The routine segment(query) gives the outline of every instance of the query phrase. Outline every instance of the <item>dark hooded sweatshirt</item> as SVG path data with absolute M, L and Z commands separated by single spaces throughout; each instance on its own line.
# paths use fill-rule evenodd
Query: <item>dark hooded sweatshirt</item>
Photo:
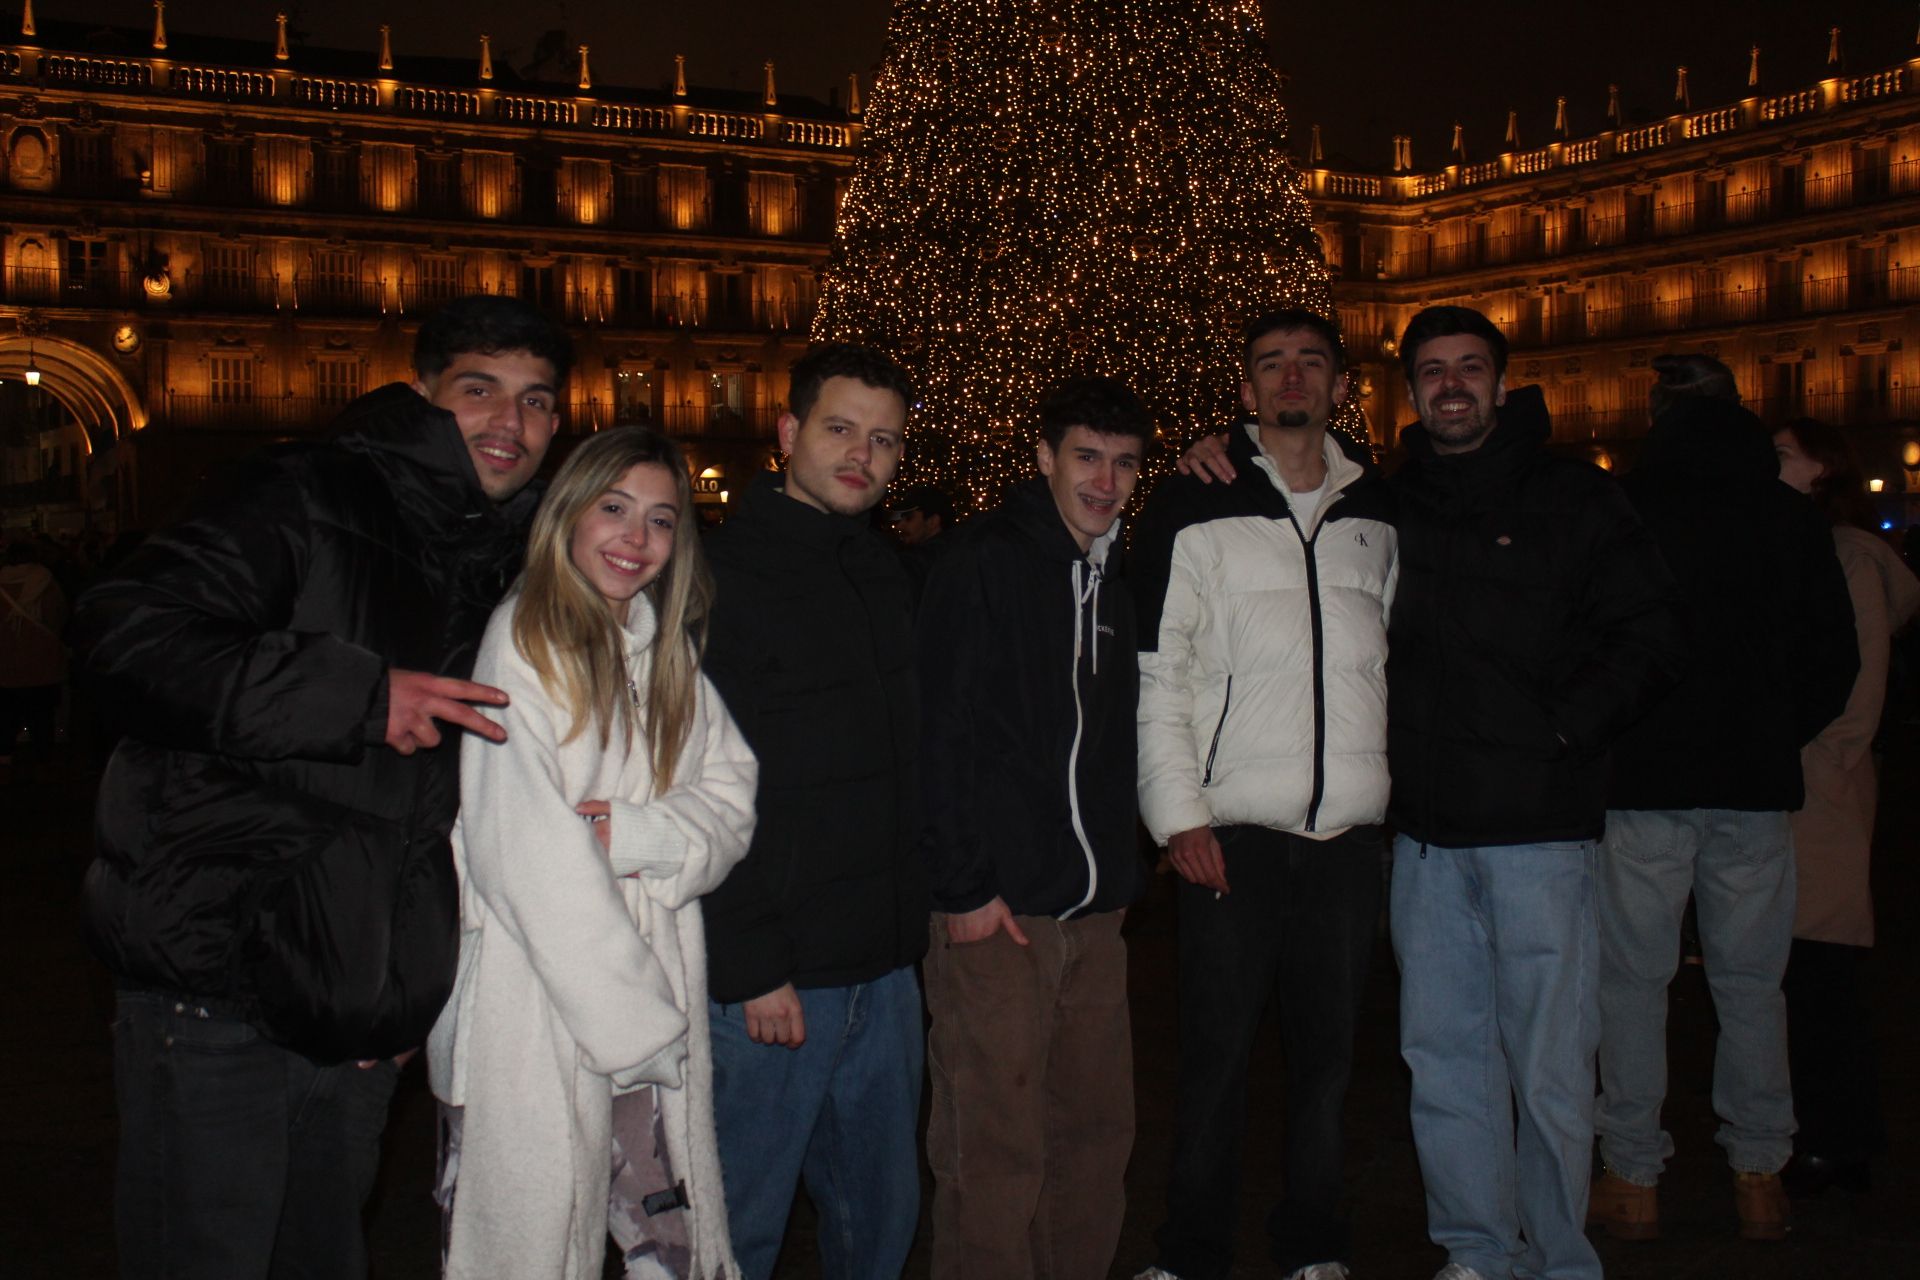
M 931 575 L 918 619 L 918 660 L 923 713 L 922 775 L 928 825 L 924 842 L 937 908 L 955 913 L 975 910 L 999 895 L 1015 914 L 1073 917 L 1127 906 L 1145 886 L 1136 828 L 1136 711 L 1139 684 L 1132 601 L 1118 564 L 1119 547 L 1105 539 L 1084 555 L 1068 530 L 1043 479 L 1018 486 L 999 509 L 965 527 Z
M 398 383 L 365 395 L 344 411 L 336 439 L 270 449 L 249 459 L 195 515 L 147 541 L 79 601 L 71 631 L 90 692 L 125 734 L 101 781 L 96 822 L 97 858 L 86 878 L 86 917 L 93 945 L 124 987 L 187 995 L 254 1022 L 270 1039 L 320 1062 L 387 1057 L 422 1045 L 452 987 L 458 944 L 457 888 L 448 839 L 458 805 L 459 733 L 449 731 L 440 747 L 404 756 L 384 746 L 389 667 L 467 677 L 488 618 L 520 565 L 534 492 L 497 505 L 483 493 L 455 419 Z
M 1616 743 L 1609 808 L 1792 811 L 1804 803 L 1799 750 L 1843 710 L 1859 667 L 1851 601 L 1829 527 L 1809 501 L 1780 481 L 1768 431 L 1752 413 L 1728 401 L 1688 396 L 1662 415 L 1649 432 L 1640 463 L 1624 482 L 1625 490 L 1656 540 L 1680 585 L 1680 617 L 1694 658 L 1678 685 Z

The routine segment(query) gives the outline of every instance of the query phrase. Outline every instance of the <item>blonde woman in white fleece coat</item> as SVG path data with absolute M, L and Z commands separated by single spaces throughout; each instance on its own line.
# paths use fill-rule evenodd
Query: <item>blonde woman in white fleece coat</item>
M 447 1277 L 597 1280 L 611 1229 L 631 1280 L 709 1280 L 734 1276 L 712 1116 L 704 935 L 699 902 L 744 854 L 752 831 L 757 764 L 698 664 L 711 585 L 694 535 L 687 469 L 676 447 L 653 431 L 629 427 L 593 437 L 563 466 L 534 521 L 524 577 L 490 620 L 472 678 L 508 692 L 503 744 L 468 736 L 461 751 L 462 810 L 452 838 L 461 885 L 462 936 L 457 986 L 428 1043 L 432 1088 L 443 1105 L 440 1197 Z

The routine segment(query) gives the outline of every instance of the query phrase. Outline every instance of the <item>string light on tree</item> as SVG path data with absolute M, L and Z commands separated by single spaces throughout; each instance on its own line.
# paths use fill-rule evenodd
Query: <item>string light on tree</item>
M 1290 304 L 1333 315 L 1328 277 L 1298 175 L 1287 156 L 1281 79 L 1268 61 L 1257 0 L 898 0 L 890 23 L 887 59 L 866 108 L 861 157 L 842 208 L 813 337 L 868 342 L 891 351 L 911 369 L 922 395 L 911 429 L 907 472 L 984 508 L 1032 469 L 1033 408 L 1045 388 L 1070 373 L 1100 373 L 1127 381 L 1154 409 L 1164 443 L 1177 446 L 1237 414 L 1241 324 L 1255 313 Z M 1355 431 L 1357 408 L 1336 424 Z

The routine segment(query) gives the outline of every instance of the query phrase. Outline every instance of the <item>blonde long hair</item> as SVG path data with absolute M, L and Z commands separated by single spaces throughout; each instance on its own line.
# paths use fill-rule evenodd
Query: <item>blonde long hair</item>
M 573 741 L 592 724 L 606 749 L 617 721 L 623 743 L 630 745 L 636 725 L 646 734 L 655 793 L 669 789 L 693 722 L 714 585 L 697 537 L 690 482 L 683 455 L 672 441 L 648 427 L 624 427 L 597 434 L 574 451 L 558 472 L 534 519 L 512 627 L 515 648 L 539 675 L 543 688 L 571 718 L 564 741 Z M 672 476 L 680 515 L 673 551 L 659 575 L 644 591 L 657 613 L 647 688 L 633 691 L 625 657 L 625 637 L 607 602 L 572 561 L 570 546 L 579 519 L 633 466 L 650 463 L 664 466 Z

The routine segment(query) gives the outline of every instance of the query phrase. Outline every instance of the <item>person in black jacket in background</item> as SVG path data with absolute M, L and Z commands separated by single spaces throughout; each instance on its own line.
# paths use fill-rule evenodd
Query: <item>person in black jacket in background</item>
M 1605 1173 L 1593 1185 L 1588 1219 L 1625 1238 L 1646 1239 L 1658 1234 L 1656 1184 L 1674 1145 L 1658 1122 L 1666 1090 L 1666 994 L 1678 964 L 1681 917 L 1690 889 L 1698 906 L 1701 943 L 1719 1025 L 1713 1100 L 1723 1123 L 1718 1135 L 1735 1173 L 1736 1206 L 1747 1238 L 1779 1239 L 1787 1232 L 1787 1201 L 1777 1173 L 1791 1156 L 1794 1122 L 1783 986 L 1795 914 L 1795 863 L 1788 814 L 1804 804 L 1800 750 L 1845 708 L 1859 664 L 1850 595 L 1829 528 L 1812 504 L 1779 480 L 1770 432 L 1739 403 L 1730 370 L 1707 356 L 1658 357 L 1652 421 L 1640 463 L 1623 484 L 1681 584 L 1681 616 L 1695 659 L 1677 687 L 1617 742 L 1599 880 L 1602 1027 L 1597 1128 Z
M 1483 315 L 1464 307 L 1431 307 L 1412 318 L 1400 349 L 1420 423 L 1402 433 L 1408 459 L 1391 483 L 1399 505 L 1400 575 L 1388 636 L 1389 821 L 1398 829 L 1391 885 L 1392 936 L 1402 972 L 1401 1049 L 1412 1074 L 1412 1124 L 1427 1194 L 1430 1237 L 1449 1252 L 1444 1280 L 1527 1276 L 1598 1280 L 1601 1265 L 1584 1232 L 1593 1137 L 1594 1059 L 1599 1033 L 1595 857 L 1604 825 L 1609 745 L 1677 679 L 1685 656 L 1672 578 L 1648 532 L 1616 483 L 1598 468 L 1549 454 L 1550 425 L 1537 388 L 1505 388 L 1506 339 Z
M 398 1062 L 423 1043 L 452 987 L 459 936 L 450 836 L 458 801 L 458 740 L 442 723 L 501 739 L 503 731 L 467 703 L 504 703 L 503 693 L 465 681 L 487 620 L 517 570 L 536 495 L 526 490 L 552 439 L 571 350 L 566 334 L 514 299 L 455 300 L 420 327 L 413 384 L 382 387 L 346 407 L 334 438 L 259 453 L 186 521 L 149 539 L 80 600 L 71 629 L 85 682 L 126 732 L 100 783 L 94 862 L 85 889 L 88 932 L 118 985 L 113 1051 L 121 1131 L 115 1214 L 122 1276 L 356 1277 L 367 1270 L 361 1223 Z
M 1137 664 L 1132 601 L 1118 570 L 1118 520 L 1138 479 L 1154 427 L 1141 401 L 1117 381 L 1087 377 L 1063 381 L 1039 403 L 1038 474 L 961 534 L 929 579 L 918 621 L 926 839 L 935 910 L 926 965 L 933 1094 L 927 1153 L 934 1173 L 933 1274 L 936 1280 L 981 1276 L 1100 1280 L 1108 1274 L 1125 1211 L 1124 1174 L 1134 1133 L 1130 1028 L 1121 919 L 1145 881 L 1135 830 Z
M 929 907 L 915 771 L 917 724 L 911 586 L 894 550 L 868 519 L 899 466 L 911 393 L 903 370 L 875 350 L 839 344 L 815 348 L 793 366 L 788 412 L 778 424 L 786 471 L 761 473 L 706 545 L 718 587 L 705 666 L 760 762 L 756 829 L 746 857 L 706 901 L 716 1122 L 734 1249 L 746 1280 L 766 1280 L 775 1265 L 797 1185 L 803 1176 L 821 1217 L 820 1248 L 829 1280 L 882 1280 L 899 1275 L 916 1229 L 919 1195 L 916 1137 L 923 1055 L 921 998 L 912 966 L 924 955 Z

